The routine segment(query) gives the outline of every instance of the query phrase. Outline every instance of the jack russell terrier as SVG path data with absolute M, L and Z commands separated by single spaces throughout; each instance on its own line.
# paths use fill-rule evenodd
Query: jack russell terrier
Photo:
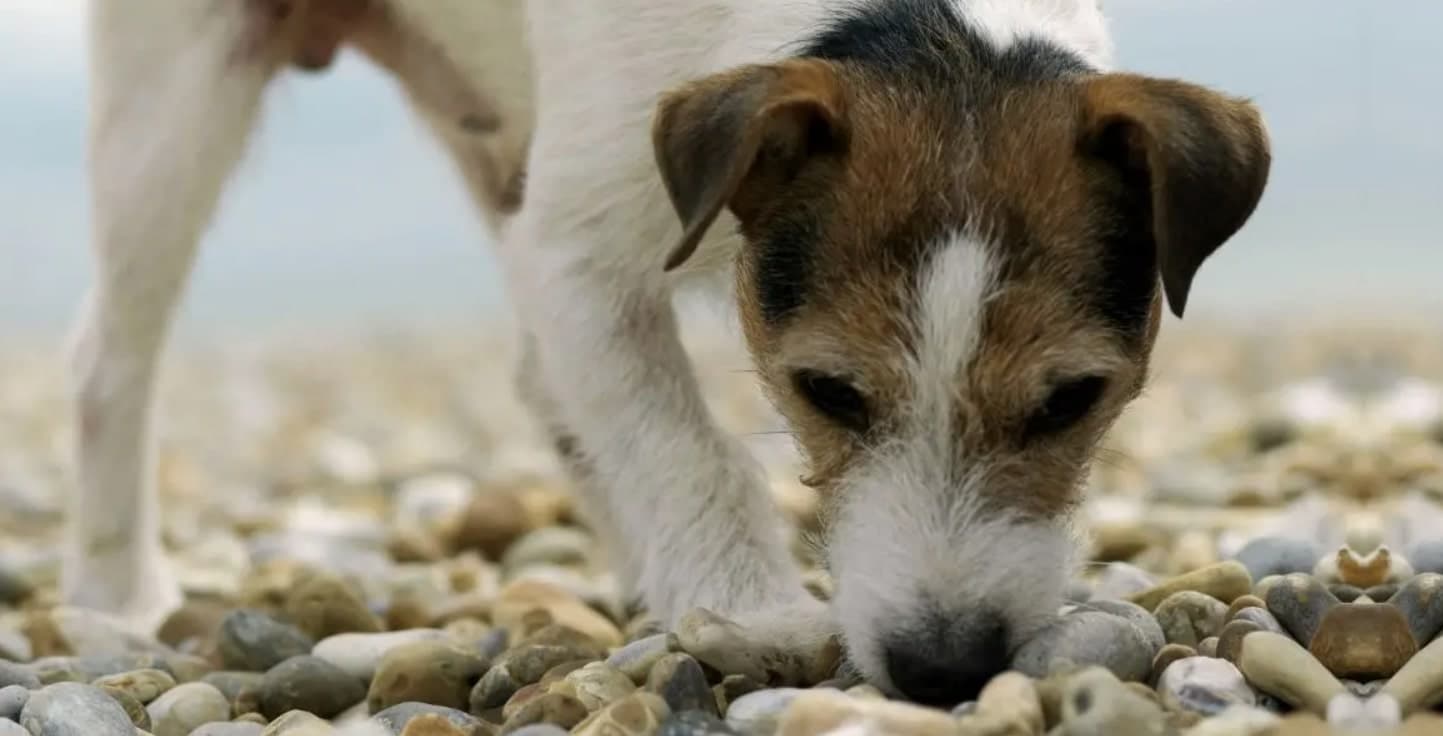
M 1266 129 L 1252 104 L 1184 82 L 1109 71 L 1110 43 L 1099 0 L 132 0 L 91 0 L 91 178 L 97 276 L 73 343 L 78 475 L 62 580 L 64 599 L 151 626 L 181 599 L 160 544 L 151 473 L 150 409 L 160 351 L 198 243 L 248 139 L 268 84 L 289 65 L 318 71 L 349 46 L 389 71 L 454 160 L 497 238 L 496 254 L 525 335 L 519 389 L 543 420 L 576 480 L 585 512 L 609 547 L 627 590 L 664 623 L 700 607 L 736 618 L 783 650 L 838 636 L 851 663 L 877 686 L 920 700 L 952 700 L 992 676 L 1061 603 L 1074 543 L 1069 519 L 1098 439 L 1143 385 L 1164 302 L 1180 317 L 1199 266 L 1249 219 L 1263 192 L 1271 163 Z M 807 595 L 777 525 L 758 463 L 710 418 L 679 337 L 671 296 L 681 285 L 730 276 L 746 340 L 765 389 L 789 422 L 824 500 L 825 555 L 837 592 L 828 604 Z

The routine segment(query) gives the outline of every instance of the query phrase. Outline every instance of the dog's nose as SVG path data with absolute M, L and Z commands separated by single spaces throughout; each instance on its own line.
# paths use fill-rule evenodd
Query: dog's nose
M 935 618 L 920 631 L 909 632 L 912 636 L 896 636 L 885 646 L 887 672 L 894 686 L 910 699 L 930 705 L 951 705 L 973 698 L 989 680 L 1008 667 L 1007 629 L 1004 620 L 996 613 L 981 611 L 948 620 Z

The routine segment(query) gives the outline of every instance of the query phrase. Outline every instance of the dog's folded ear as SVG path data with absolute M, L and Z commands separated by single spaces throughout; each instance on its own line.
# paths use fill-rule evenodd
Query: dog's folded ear
M 791 181 L 811 157 L 844 151 L 848 138 L 844 95 L 836 72 L 826 61 L 797 58 L 770 65 L 748 66 L 693 82 L 662 97 L 653 122 L 653 139 L 658 167 L 667 192 L 683 226 L 683 235 L 665 260 L 666 270 L 677 268 L 690 257 L 721 210 L 727 206 L 743 221 L 767 202 L 766 194 Z
M 1173 313 L 1181 318 L 1193 279 L 1202 262 L 1237 232 L 1252 215 L 1265 189 L 1271 162 L 1268 137 L 1260 115 L 1252 104 L 1189 83 L 1124 74 L 1107 74 L 1084 82 L 1084 152 L 1119 168 L 1128 187 L 1135 188 L 1150 216 L 1156 257 L 1166 298 Z

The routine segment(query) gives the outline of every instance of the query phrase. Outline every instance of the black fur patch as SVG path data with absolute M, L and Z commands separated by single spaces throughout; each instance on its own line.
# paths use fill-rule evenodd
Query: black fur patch
M 1092 71 L 1078 55 L 1040 39 L 1023 39 L 1002 50 L 996 49 L 964 21 L 957 9 L 955 0 L 864 0 L 832 20 L 801 48 L 800 55 L 860 64 L 885 73 L 938 88 L 937 94 L 955 94 L 971 88 L 979 89 L 998 82 L 1020 83 L 1048 80 Z
M 768 238 L 756 245 L 757 251 L 754 276 L 763 319 L 770 324 L 777 324 L 801 307 L 805 300 L 805 290 L 812 270 L 811 257 L 819 235 L 814 221 L 805 216 L 794 217 L 770 226 Z

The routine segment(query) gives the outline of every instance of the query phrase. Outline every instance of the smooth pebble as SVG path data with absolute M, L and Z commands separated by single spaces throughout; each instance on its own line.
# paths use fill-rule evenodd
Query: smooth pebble
M 134 733 L 135 727 L 123 708 L 100 688 L 85 684 L 66 682 L 49 685 L 31 694 L 21 713 L 20 722 L 33 736 L 128 736 Z
M 195 682 L 178 685 L 162 694 L 147 706 L 153 736 L 186 736 L 203 724 L 229 720 L 231 713 L 230 703 L 218 689 L 205 683 Z

